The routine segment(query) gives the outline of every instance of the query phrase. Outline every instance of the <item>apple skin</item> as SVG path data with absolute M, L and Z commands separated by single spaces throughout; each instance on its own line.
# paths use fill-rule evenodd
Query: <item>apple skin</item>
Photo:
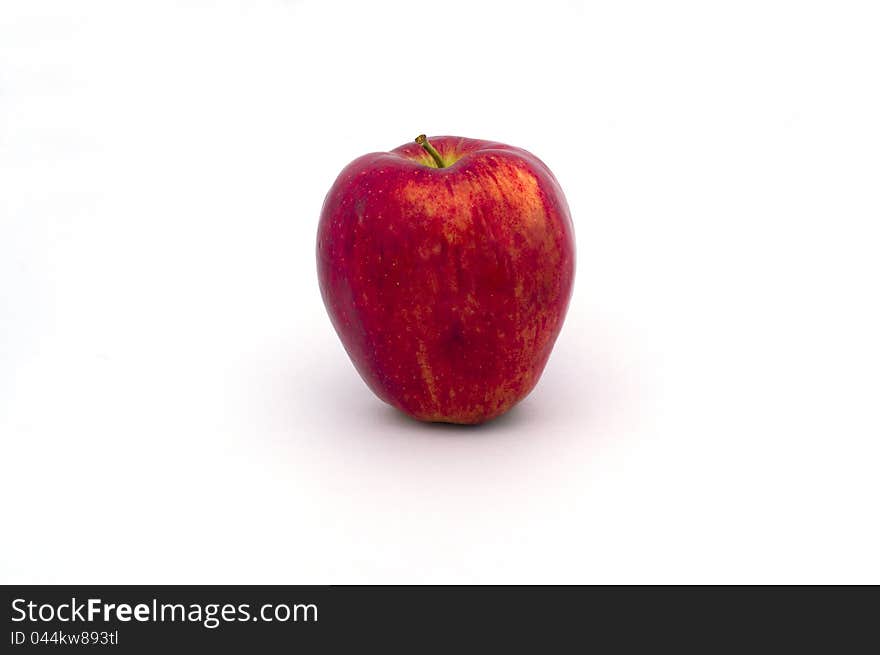
M 562 326 L 571 295 L 575 268 L 575 244 L 569 208 L 556 178 L 542 161 L 524 150 L 494 142 L 439 135 L 428 139 L 447 165 L 440 169 L 423 147 L 413 142 L 388 152 L 368 154 L 353 161 L 340 174 L 325 199 L 318 228 L 317 261 L 320 290 L 333 325 L 359 374 L 379 398 L 417 420 L 466 424 L 482 423 L 506 412 L 533 389 L 541 375 Z

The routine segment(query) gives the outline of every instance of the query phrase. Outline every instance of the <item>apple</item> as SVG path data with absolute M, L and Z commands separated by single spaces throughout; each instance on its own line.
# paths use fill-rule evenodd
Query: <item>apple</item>
M 544 163 L 527 151 L 495 142 L 447 136 L 427 138 L 422 134 L 414 142 L 390 151 L 368 154 L 353 161 L 339 175 L 323 202 L 317 237 L 317 262 L 320 290 L 331 321 L 357 371 L 379 398 L 419 421 L 477 424 L 501 415 L 525 397 L 538 382 L 562 326 L 570 300 L 575 268 L 575 245 L 569 209 L 559 183 Z

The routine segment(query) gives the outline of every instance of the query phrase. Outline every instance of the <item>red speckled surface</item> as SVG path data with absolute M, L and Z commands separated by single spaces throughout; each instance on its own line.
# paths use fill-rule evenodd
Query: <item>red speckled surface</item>
M 563 323 L 572 289 L 575 265 L 574 233 L 566 200 L 554 176 L 542 162 L 526 151 L 497 143 L 452 137 L 428 138 L 445 160 L 457 160 L 445 168 L 431 168 L 429 155 L 415 142 L 389 152 L 361 156 L 342 171 L 325 199 L 318 230 L 317 257 L 320 289 L 331 320 L 358 372 L 378 397 L 419 420 L 477 424 L 502 414 L 529 393 L 539 379 Z

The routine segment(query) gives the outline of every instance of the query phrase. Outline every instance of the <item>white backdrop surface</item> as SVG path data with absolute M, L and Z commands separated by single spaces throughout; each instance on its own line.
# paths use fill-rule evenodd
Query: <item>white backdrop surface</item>
M 0 5 L 0 525 L 0 583 L 880 582 L 878 369 L 880 208 L 880 12 L 871 2 L 503 2 L 5 2 Z M 329 323 L 317 289 L 313 242 L 323 196 L 344 164 L 363 153 L 394 148 L 422 132 L 499 140 L 535 152 L 556 172 L 571 205 L 578 245 L 578 271 L 570 315 L 539 387 L 509 415 L 478 429 L 417 425 L 376 400 L 357 377 Z

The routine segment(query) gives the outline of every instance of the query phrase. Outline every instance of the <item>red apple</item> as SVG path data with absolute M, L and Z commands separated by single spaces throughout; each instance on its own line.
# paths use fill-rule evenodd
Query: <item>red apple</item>
M 562 326 L 572 290 L 575 265 L 573 227 L 565 197 L 554 175 L 537 157 L 521 149 L 494 142 L 445 136 L 426 139 L 423 134 L 415 142 L 386 152 L 364 155 L 342 170 L 324 201 L 317 236 L 317 263 L 321 293 L 332 322 L 359 374 L 378 397 L 409 415 L 423 421 L 477 424 L 501 415 L 528 394 L 537 383 Z

